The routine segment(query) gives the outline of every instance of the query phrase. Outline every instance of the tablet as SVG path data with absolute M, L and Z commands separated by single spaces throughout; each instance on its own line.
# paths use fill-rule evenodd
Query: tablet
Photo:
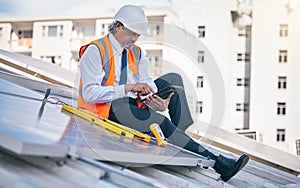
M 163 99 L 167 99 L 167 97 L 168 97 L 170 93 L 175 92 L 173 93 L 179 92 L 183 90 L 183 87 L 179 86 L 170 85 L 166 87 L 161 89 L 156 93 L 155 94 L 151 94 L 143 96 L 140 96 L 141 101 L 143 102 L 147 99 L 149 95 L 156 95 Z
M 180 86 L 178 86 L 170 85 L 166 87 L 161 89 L 156 93 L 154 94 L 157 95 L 161 98 L 163 99 L 167 99 L 167 97 L 168 97 L 170 93 L 175 92 L 173 93 L 179 92 L 183 90 L 184 89 Z

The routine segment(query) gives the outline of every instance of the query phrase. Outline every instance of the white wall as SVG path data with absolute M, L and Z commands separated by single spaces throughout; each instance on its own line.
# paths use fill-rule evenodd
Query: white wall
M 10 38 L 11 28 L 11 24 L 7 23 L 1 23 L 0 26 L 0 28 L 2 28 L 0 39 L 0 48 L 5 50 L 9 50 L 10 46 L 9 44 Z
M 32 57 L 40 59 L 41 56 L 60 56 L 61 58 L 61 62 L 66 62 L 60 66 L 69 69 L 70 65 L 71 56 L 70 49 L 70 40 L 72 36 L 72 27 L 73 25 L 71 21 L 50 21 L 48 22 L 34 22 L 33 31 L 33 40 Z M 45 33 L 45 37 L 43 37 L 43 26 L 59 26 L 57 27 L 63 26 L 63 36 L 49 37 L 48 38 L 47 33 Z
M 108 34 L 108 27 L 113 21 L 113 19 L 97 19 L 96 22 L 95 32 L 96 34 L 96 38 L 100 38 L 107 34 Z
M 211 1 L 199 0 L 190 1 L 184 0 L 174 0 L 172 3 L 172 9 L 170 14 L 165 19 L 166 23 L 174 24 L 183 29 L 196 36 L 196 39 L 201 41 L 206 46 L 208 51 L 213 57 L 217 63 L 223 78 L 223 83 L 226 89 L 225 104 L 226 102 L 225 118 L 223 123 L 223 127 L 229 129 L 233 129 L 232 119 L 230 117 L 234 111 L 231 109 L 236 107 L 231 104 L 231 96 L 232 86 L 230 82 L 231 78 L 229 66 L 232 62 L 232 31 L 233 33 L 230 11 L 232 10 L 236 10 L 236 0 L 230 0 L 226 1 L 220 0 L 209 0 Z M 211 80 L 205 80 L 208 82 L 203 89 L 197 89 L 198 94 L 197 95 L 196 100 L 203 100 L 204 114 L 198 116 L 199 119 L 207 122 L 210 118 L 212 110 L 212 100 L 209 85 Z M 196 86 L 197 77 L 206 74 L 204 73 L 197 73 L 184 67 L 185 73 L 193 83 L 195 88 Z M 205 26 L 206 32 L 205 38 L 197 39 L 198 33 L 197 26 Z M 197 58 L 197 51 L 203 49 L 195 49 L 195 53 L 194 58 Z M 164 34 L 168 36 L 168 33 Z M 177 59 L 176 56 L 173 58 Z M 179 64 L 178 66 L 183 66 Z
M 258 130 L 263 133 L 263 139 L 264 143 L 283 150 L 296 154 L 295 145 L 295 139 L 300 137 L 299 114 L 300 98 L 300 83 L 299 78 L 300 62 L 300 55 L 299 51 L 300 37 L 299 38 L 300 27 L 299 23 L 300 17 L 299 6 L 288 14 L 285 5 L 285 1 L 271 0 L 255 0 L 253 4 L 252 58 L 251 79 L 251 95 L 250 118 L 250 127 Z M 281 128 L 286 129 L 286 142 L 276 142 L 276 129 Z M 277 89 L 278 76 L 287 76 L 287 89 L 283 90 Z M 278 52 L 281 50 L 288 50 L 288 63 L 278 63 Z M 279 24 L 288 24 L 288 38 L 279 38 Z M 277 102 L 286 102 L 286 116 L 277 115 Z

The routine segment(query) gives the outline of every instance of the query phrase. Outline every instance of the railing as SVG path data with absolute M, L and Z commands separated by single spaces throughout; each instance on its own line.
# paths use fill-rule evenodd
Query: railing
M 32 38 L 22 38 L 18 39 L 14 39 L 10 40 L 10 45 L 12 50 L 27 50 L 32 49 Z
M 82 45 L 86 44 L 96 39 L 95 38 L 94 36 L 90 36 L 88 37 L 83 37 L 71 38 L 71 42 L 74 43 Z
M 75 51 L 79 50 L 79 48 L 83 45 L 87 44 L 96 39 L 95 38 L 94 36 L 89 36 L 91 37 L 83 37 L 71 38 L 70 41 L 71 50 L 77 50 Z
M 28 48 L 32 48 L 32 38 L 22 38 L 18 40 L 18 46 L 27 46 Z

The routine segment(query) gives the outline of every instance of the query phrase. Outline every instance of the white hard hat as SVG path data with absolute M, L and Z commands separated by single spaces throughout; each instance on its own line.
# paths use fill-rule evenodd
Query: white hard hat
M 117 21 L 121 22 L 124 26 L 125 27 L 134 32 L 138 34 L 145 35 L 147 35 L 147 29 L 148 21 L 143 10 L 138 6 L 132 5 L 126 5 L 122 7 L 121 7 L 117 13 L 115 15 L 114 20 Z

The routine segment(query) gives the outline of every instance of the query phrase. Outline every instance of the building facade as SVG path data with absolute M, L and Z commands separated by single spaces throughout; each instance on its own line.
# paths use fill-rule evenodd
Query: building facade
M 250 96 L 251 100 L 250 107 L 250 127 L 254 130 L 263 135 L 262 142 L 275 147 L 299 155 L 299 149 L 300 127 L 298 122 L 300 99 L 299 101 L 300 87 L 299 75 L 300 65 L 300 55 L 297 48 L 300 42 L 300 26 L 299 22 L 300 18 L 300 1 L 256 0 L 253 3 L 252 45 L 251 63 L 251 89 Z

